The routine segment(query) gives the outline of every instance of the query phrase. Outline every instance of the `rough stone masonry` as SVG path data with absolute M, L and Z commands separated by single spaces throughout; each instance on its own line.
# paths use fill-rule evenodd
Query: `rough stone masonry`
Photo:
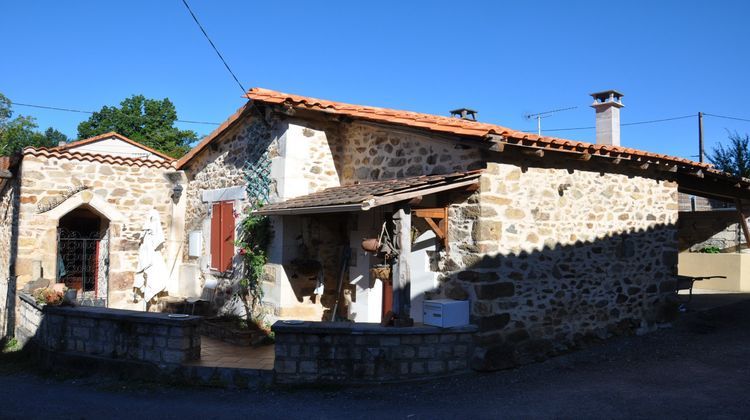
M 523 363 L 569 349 L 589 337 L 601 337 L 635 328 L 651 328 L 664 317 L 662 311 L 674 289 L 677 259 L 676 226 L 678 205 L 676 184 L 641 177 L 560 169 L 526 168 L 500 163 L 488 163 L 479 191 L 464 203 L 455 205 L 451 210 L 451 250 L 442 263 L 444 273 L 440 294 L 447 297 L 472 300 L 472 320 L 480 329 L 474 367 L 480 369 L 495 369 Z

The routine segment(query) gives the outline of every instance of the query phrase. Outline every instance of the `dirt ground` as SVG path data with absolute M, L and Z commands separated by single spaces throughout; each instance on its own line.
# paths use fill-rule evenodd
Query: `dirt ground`
M 44 418 L 98 419 L 111 418 L 167 419 L 210 418 L 404 418 L 415 419 L 462 418 L 750 418 L 750 299 L 705 312 L 684 314 L 674 327 L 642 336 L 619 338 L 541 363 L 501 372 L 471 375 L 423 383 L 362 387 L 279 389 L 256 391 L 237 391 L 203 388 L 176 387 L 154 384 L 125 382 L 110 378 L 87 377 L 74 378 L 27 372 L 27 366 L 14 366 L 11 359 L 0 363 L 0 418 Z

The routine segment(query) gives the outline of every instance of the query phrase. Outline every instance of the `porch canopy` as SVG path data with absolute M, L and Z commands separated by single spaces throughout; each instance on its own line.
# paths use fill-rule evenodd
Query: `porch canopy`
M 330 188 L 304 196 L 294 198 L 278 203 L 268 204 L 254 213 L 263 215 L 293 215 L 364 211 L 381 206 L 410 200 L 420 197 L 445 191 L 471 187 L 478 184 L 481 170 L 439 175 L 432 175 L 386 180 L 372 181 Z

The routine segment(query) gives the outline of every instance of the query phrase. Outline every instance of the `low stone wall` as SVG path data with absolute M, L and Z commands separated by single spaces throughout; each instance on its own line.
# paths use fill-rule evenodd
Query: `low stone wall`
M 31 342 L 44 351 L 79 356 L 87 356 L 122 361 L 145 362 L 156 365 L 162 369 L 170 370 L 187 361 L 199 359 L 201 343 L 198 330 L 202 317 L 191 316 L 180 318 L 172 318 L 167 314 L 142 312 L 104 308 L 39 306 L 31 296 L 19 293 L 18 309 L 18 318 L 15 331 L 17 340 L 24 345 Z
M 378 324 L 360 323 L 355 324 L 322 322 L 306 322 L 292 325 L 279 320 L 272 327 L 275 337 L 275 367 L 277 383 L 372 383 L 405 381 L 432 378 L 469 372 L 469 361 L 473 348 L 473 333 L 477 330 L 475 326 L 459 327 L 446 329 L 428 326 L 419 326 L 404 328 L 382 327 Z

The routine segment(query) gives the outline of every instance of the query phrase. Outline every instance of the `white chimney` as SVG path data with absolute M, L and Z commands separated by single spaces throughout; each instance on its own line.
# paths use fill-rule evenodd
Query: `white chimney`
M 621 99 L 624 95 L 615 90 L 609 90 L 590 94 L 594 99 L 594 103 L 590 106 L 595 109 L 596 115 L 596 143 L 606 145 L 620 146 L 620 110 L 623 106 Z

